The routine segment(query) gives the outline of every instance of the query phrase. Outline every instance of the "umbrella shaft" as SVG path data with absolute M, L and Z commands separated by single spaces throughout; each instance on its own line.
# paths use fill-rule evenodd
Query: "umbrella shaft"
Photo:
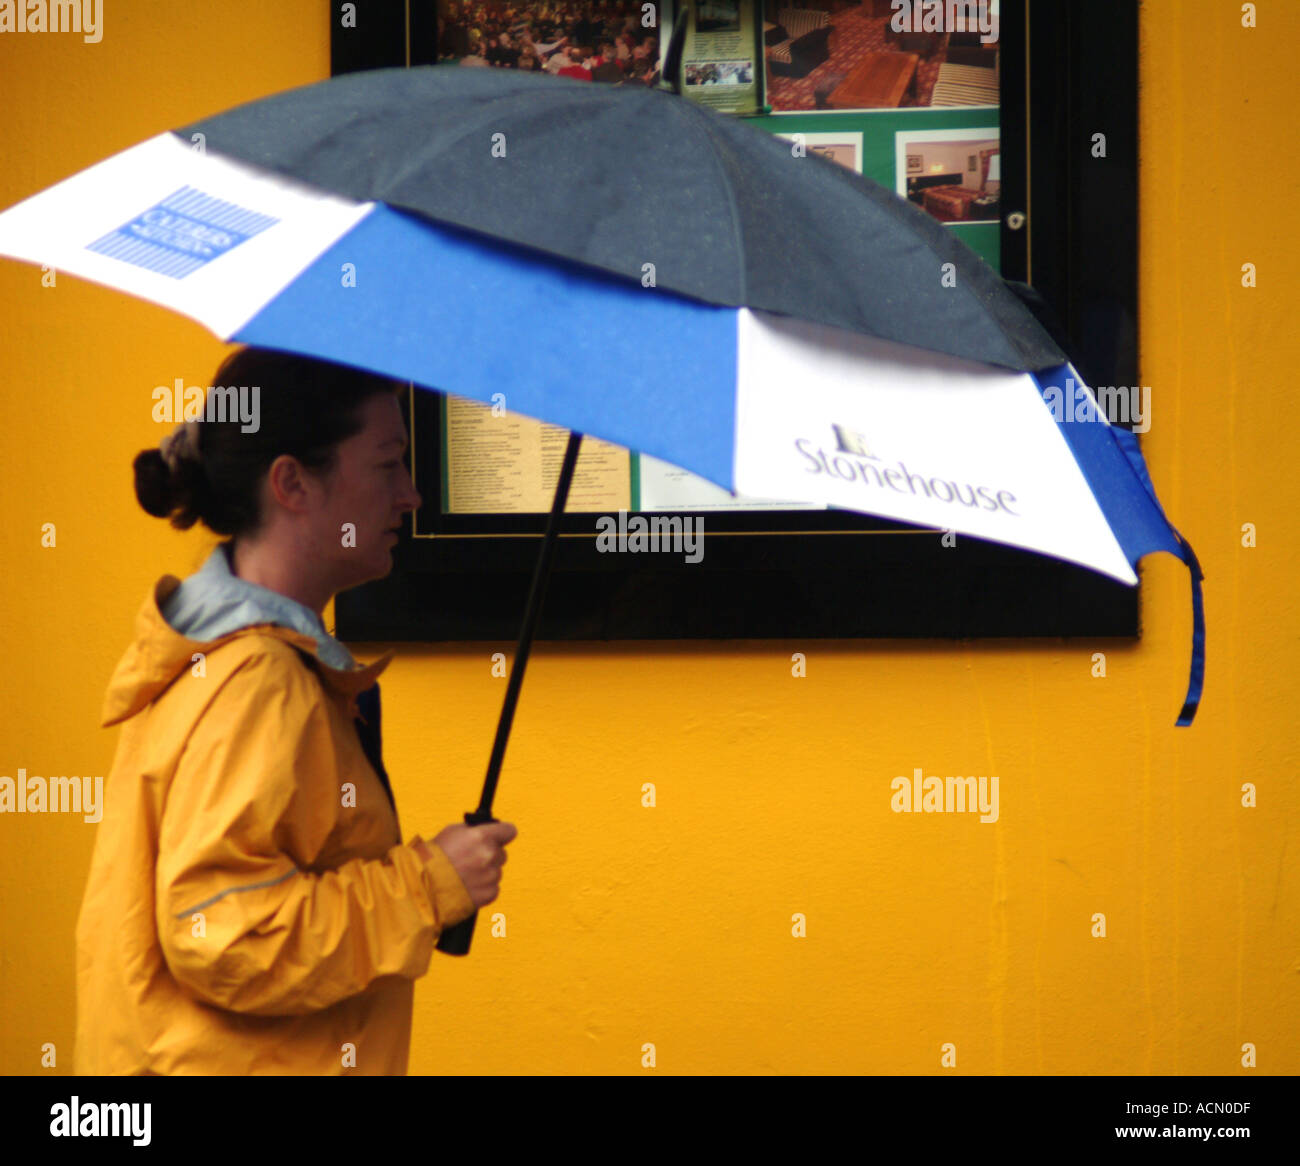
M 511 671 L 481 800 L 475 815 L 484 820 L 491 819 L 491 808 L 522 681 L 545 592 L 561 519 L 566 503 L 582 437 L 580 433 L 571 430 L 539 558 L 533 576 L 522 629 Z

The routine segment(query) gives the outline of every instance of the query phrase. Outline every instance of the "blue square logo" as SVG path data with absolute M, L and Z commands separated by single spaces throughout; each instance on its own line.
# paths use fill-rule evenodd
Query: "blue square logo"
M 172 278 L 181 279 L 280 221 L 273 216 L 257 213 L 186 186 L 89 245 L 87 249 Z

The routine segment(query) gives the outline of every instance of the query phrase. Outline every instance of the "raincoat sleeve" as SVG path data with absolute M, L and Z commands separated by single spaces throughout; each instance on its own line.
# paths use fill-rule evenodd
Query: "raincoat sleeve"
M 475 905 L 445 853 L 433 842 L 394 846 L 382 859 L 356 859 L 317 874 L 305 869 L 346 812 L 336 754 L 338 726 L 314 677 L 290 656 L 259 649 L 222 682 L 185 742 L 159 824 L 155 895 L 156 923 L 164 956 L 176 980 L 201 1000 L 227 1010 L 258 1015 L 295 1015 L 323 1009 L 367 989 L 380 976 L 418 977 L 425 973 L 440 931 L 473 913 Z

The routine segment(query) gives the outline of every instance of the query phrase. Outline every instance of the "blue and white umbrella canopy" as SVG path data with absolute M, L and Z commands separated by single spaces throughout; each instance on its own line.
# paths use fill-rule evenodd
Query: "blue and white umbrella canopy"
M 1097 412 L 1072 365 L 1020 373 L 751 308 L 713 305 L 490 239 L 378 203 L 352 201 L 186 143 L 168 132 L 132 147 L 0 214 L 0 254 L 50 266 L 169 307 L 199 321 L 224 340 L 293 351 L 379 372 L 486 403 L 504 391 L 509 410 L 663 459 L 743 496 L 822 504 L 963 533 L 1077 563 L 1133 586 L 1141 556 L 1167 550 L 1188 564 L 1192 577 L 1194 628 L 1191 680 L 1178 725 L 1192 722 L 1203 681 L 1204 627 L 1199 563 L 1159 506 L 1134 436 Z

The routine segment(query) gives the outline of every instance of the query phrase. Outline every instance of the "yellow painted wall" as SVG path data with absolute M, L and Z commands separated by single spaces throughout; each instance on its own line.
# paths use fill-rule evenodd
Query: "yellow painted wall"
M 519 826 L 499 901 L 509 939 L 493 940 L 482 917 L 469 959 L 438 956 L 417 989 L 412 1073 L 937 1073 L 942 1042 L 956 1043 L 958 1074 L 1292 1074 L 1300 1071 L 1300 794 L 1296 741 L 1298 612 L 1293 371 L 1297 329 L 1293 46 L 1300 41 L 1300 4 L 1264 0 L 1257 31 L 1243 31 L 1231 0 L 1156 0 L 1142 8 L 1141 381 L 1151 387 L 1153 424 L 1144 447 L 1161 499 L 1204 563 L 1209 640 L 1205 701 L 1192 729 L 1173 728 L 1185 686 L 1191 621 L 1187 569 L 1166 554 L 1146 559 L 1141 643 L 781 643 L 541 646 L 531 658 L 496 811 Z M 195 322 L 67 276 L 46 290 L 35 267 L 0 260 L 0 624 L 6 669 L 0 713 L 0 773 L 108 773 L 118 731 L 98 729 L 99 702 L 143 596 L 159 574 L 195 571 L 211 540 L 146 516 L 133 499 L 130 458 L 162 436 L 149 417 L 154 385 L 207 382 L 226 349 Z M 183 5 L 107 0 L 103 42 L 92 47 L 67 36 L 0 36 L 0 208 L 144 138 L 246 100 L 328 76 L 326 5 L 319 0 Z M 71 815 L 1 816 L 0 831 L 0 1073 L 69 1072 L 74 1026 L 73 930 L 96 828 Z M 384 679 L 386 753 L 406 831 L 432 834 L 475 804 L 505 685 L 489 672 L 490 645 L 403 649 Z M 890 780 L 919 766 L 928 774 L 998 773 L 1001 820 L 891 813 Z M 791 652 L 808 653 L 807 678 L 791 677 Z M 1242 782 L 1256 783 L 1259 807 L 1241 808 Z M 1241 1069 L 1242 1043 L 1257 1045 L 1258 1069 Z M 1258 265 L 1258 288 L 1240 287 L 1245 262 Z M 1107 652 L 1107 677 L 1089 674 L 1095 650 Z M 640 806 L 644 782 L 656 783 L 658 808 Z M 1107 916 L 1107 938 L 1090 937 L 1093 912 Z M 57 1046 L 57 1068 L 41 1069 L 43 1043 Z M 57 524 L 57 548 L 40 547 L 45 522 Z M 1256 524 L 1258 546 L 1241 546 L 1242 523 Z M 807 915 L 807 938 L 791 937 L 794 914 Z M 657 1069 L 641 1068 L 644 1044 L 656 1046 Z

